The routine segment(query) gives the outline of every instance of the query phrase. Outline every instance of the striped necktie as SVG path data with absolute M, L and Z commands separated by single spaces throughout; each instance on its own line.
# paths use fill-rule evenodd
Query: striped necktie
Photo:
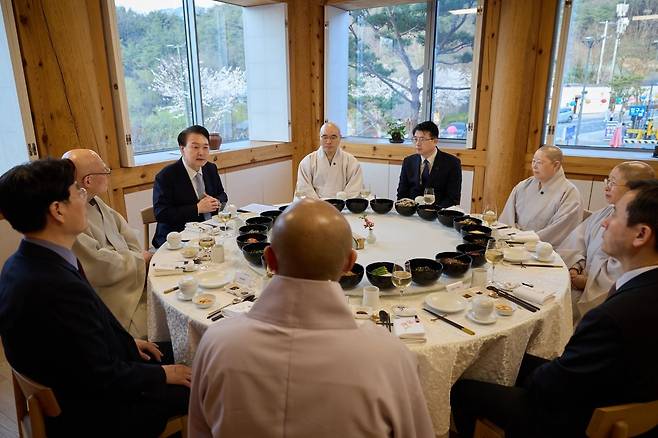
M 421 176 L 421 184 L 425 187 L 426 187 L 429 180 L 430 171 L 429 168 L 429 162 L 426 158 L 423 163 L 424 164 Z
M 201 172 L 197 172 L 194 178 L 194 183 L 199 200 L 206 196 L 205 186 Z M 211 213 L 202 213 L 204 220 L 209 220 L 211 217 Z

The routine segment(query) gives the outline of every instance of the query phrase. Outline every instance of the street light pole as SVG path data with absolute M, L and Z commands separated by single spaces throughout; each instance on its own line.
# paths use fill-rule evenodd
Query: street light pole
M 183 60 L 181 54 L 181 49 L 182 45 L 178 44 L 174 45 L 175 44 L 167 44 L 166 46 L 171 48 L 175 48 L 177 52 L 181 74 L 181 79 L 183 83 L 182 86 L 185 87 L 184 83 L 185 81 L 185 67 L 183 64 Z M 187 123 L 191 123 L 190 110 L 188 106 L 187 103 L 184 103 Z
M 602 38 L 602 45 L 600 53 L 600 57 L 597 71 L 596 82 L 597 86 L 600 82 L 600 79 L 603 60 L 607 36 L 607 31 L 609 22 L 607 19 L 604 23 L 604 30 Z
M 586 89 L 587 81 L 589 73 L 589 67 L 591 52 L 593 46 L 595 42 L 595 38 L 591 37 L 586 37 L 582 40 L 587 46 L 588 50 L 587 55 L 585 66 L 583 81 L 583 87 L 581 93 L 580 105 L 578 115 L 578 121 L 577 121 L 575 137 L 574 141 L 574 145 L 578 145 L 578 140 L 582 117 L 583 108 L 585 103 Z

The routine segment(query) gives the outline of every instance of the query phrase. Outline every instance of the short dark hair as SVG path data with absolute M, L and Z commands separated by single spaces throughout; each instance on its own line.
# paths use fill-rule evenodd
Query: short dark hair
M 200 125 L 193 125 L 186 128 L 182 131 L 178 135 L 177 139 L 179 146 L 185 146 L 187 143 L 187 138 L 189 134 L 200 134 L 204 136 L 210 142 L 210 135 L 208 130 L 204 127 Z
M 49 158 L 15 166 L 0 177 L 0 210 L 14 229 L 22 233 L 41 231 L 45 228 L 47 213 L 51 204 L 57 201 L 66 201 L 70 198 L 69 187 L 75 182 L 75 165 L 68 159 L 54 159 Z
M 634 198 L 627 206 L 627 226 L 639 224 L 645 224 L 651 229 L 654 236 L 654 249 L 658 252 L 658 214 L 658 182 L 658 179 L 639 180 L 627 182 L 630 190 L 637 192 Z
M 430 121 L 425 121 L 418 124 L 414 127 L 412 131 L 412 135 L 415 135 L 416 131 L 420 131 L 429 132 L 433 138 L 438 138 L 439 134 L 439 130 L 437 126 L 434 122 Z

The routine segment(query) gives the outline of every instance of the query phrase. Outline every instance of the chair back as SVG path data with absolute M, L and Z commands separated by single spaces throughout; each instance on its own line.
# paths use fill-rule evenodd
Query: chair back
M 595 409 L 586 432 L 587 437 L 592 438 L 619 438 L 634 437 L 642 434 L 658 426 L 658 400 L 653 402 L 619 405 Z
M 183 415 L 170 418 L 168 421 L 164 431 L 160 434 L 159 438 L 167 438 L 177 433 L 183 438 L 187 438 L 188 434 L 187 429 L 188 415 Z
M 591 210 L 584 209 L 583 212 L 583 216 L 582 220 L 585 221 L 590 215 L 591 217 L 592 212 Z
M 504 431 L 492 422 L 484 418 L 478 418 L 476 421 L 473 438 L 505 438 L 505 434 Z
M 140 211 L 142 219 L 143 225 L 143 237 L 144 249 L 148 250 L 150 246 L 149 235 L 149 224 L 157 222 L 154 213 L 153 205 L 145 208 Z
M 19 437 L 46 438 L 46 433 L 44 416 L 55 417 L 61 414 L 61 410 L 54 394 L 51 389 L 36 382 L 22 375 L 12 368 L 12 379 L 14 391 Z

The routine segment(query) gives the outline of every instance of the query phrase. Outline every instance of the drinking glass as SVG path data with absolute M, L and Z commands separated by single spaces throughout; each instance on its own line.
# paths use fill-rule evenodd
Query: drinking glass
M 361 188 L 360 193 L 360 197 L 365 198 L 363 199 L 368 199 L 371 193 L 371 189 L 370 185 L 365 185 Z
M 224 225 L 221 227 L 222 233 L 222 238 L 230 237 L 228 224 L 232 219 L 234 214 L 230 211 L 222 211 L 218 213 L 218 220 Z
M 424 190 L 424 196 L 423 196 L 425 204 L 434 204 L 435 200 L 435 195 L 434 188 L 429 187 Z
M 483 212 L 482 218 L 484 222 L 487 226 L 491 226 L 495 224 L 497 220 L 498 216 L 497 207 L 495 204 L 485 204 Z
M 410 268 L 409 263 L 402 260 L 398 260 L 394 262 L 392 277 L 392 281 L 393 285 L 399 289 L 400 295 L 403 295 L 404 291 L 410 284 L 412 280 L 412 277 Z
M 202 259 L 209 260 L 210 256 L 210 250 L 215 244 L 215 238 L 208 233 L 205 232 L 200 235 L 199 241 L 199 245 L 202 249 L 203 254 Z
M 493 239 L 488 241 L 485 253 L 485 258 L 492 266 L 492 272 L 491 283 L 495 285 L 495 266 L 501 262 L 502 262 L 504 255 L 504 248 L 507 246 L 503 240 L 495 240 Z

